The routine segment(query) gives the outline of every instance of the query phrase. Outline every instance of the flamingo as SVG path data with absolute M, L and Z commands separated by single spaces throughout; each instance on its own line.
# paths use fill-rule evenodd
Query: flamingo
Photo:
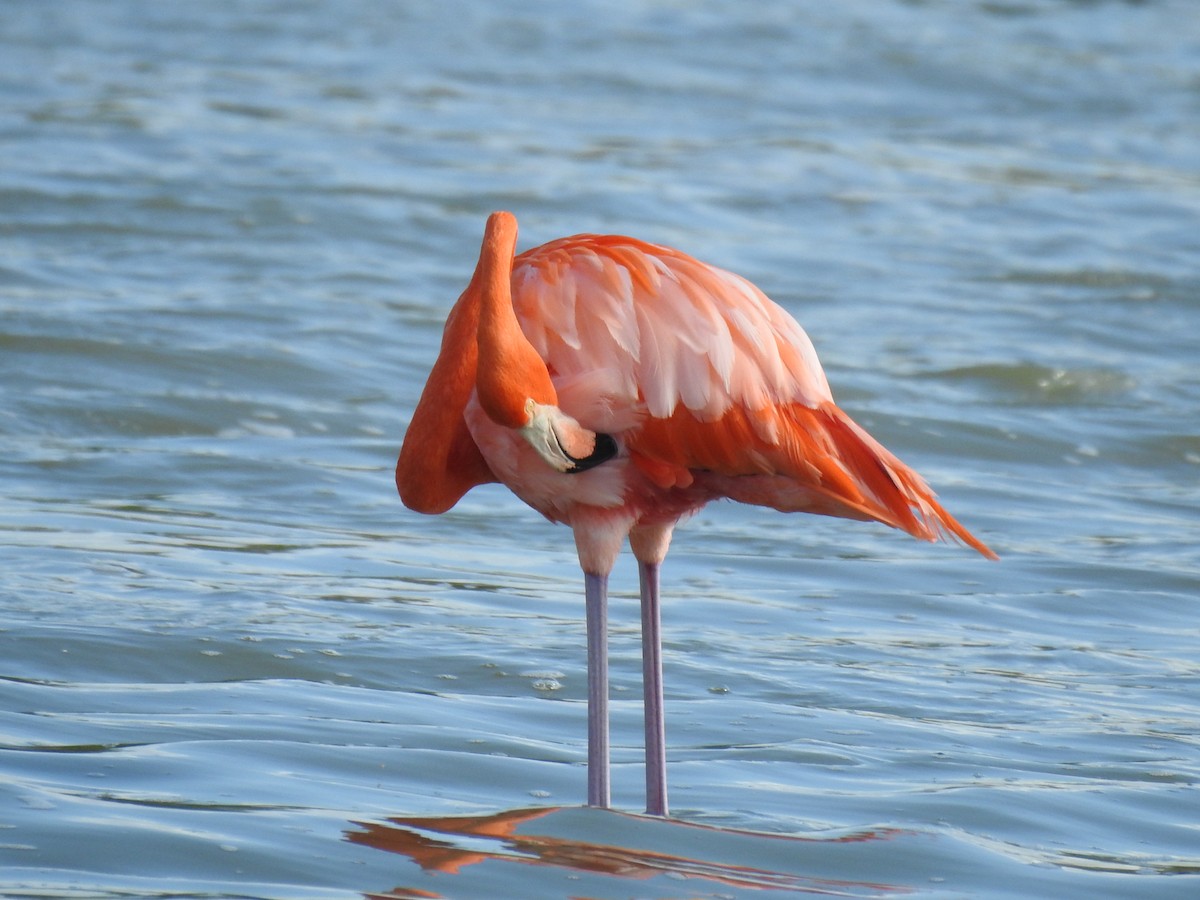
M 622 236 L 584 234 L 558 239 L 516 255 L 517 221 L 502 210 L 488 217 L 474 275 L 448 315 L 439 352 L 405 435 L 395 473 L 403 504 L 423 514 L 445 513 L 473 486 L 499 481 L 548 520 L 571 526 L 584 578 L 588 693 L 588 805 L 610 805 L 607 624 L 607 578 L 626 539 L 638 563 L 641 602 L 647 813 L 668 815 L 660 621 L 659 575 L 676 523 L 720 497 L 781 510 L 880 522 L 925 540 L 954 539 L 993 559 L 998 557 L 945 510 L 922 478 L 883 447 L 836 405 L 811 341 L 796 321 L 747 280 L 670 248 Z

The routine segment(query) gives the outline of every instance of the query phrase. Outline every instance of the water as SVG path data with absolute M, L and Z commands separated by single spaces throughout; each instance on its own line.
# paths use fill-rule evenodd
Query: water
M 168 3 L 7 3 L 0 41 L 0 895 L 16 897 L 204 897 L 705 898 L 793 896 L 1192 897 L 1200 890 L 1200 667 L 1196 338 L 1200 323 L 1200 23 L 1190 2 L 845 2 L 837 4 L 387 4 L 333 1 Z M 614 576 L 614 813 L 584 809 L 582 590 L 570 540 L 497 488 L 478 489 L 448 516 L 421 518 L 398 504 L 390 469 L 450 305 L 471 272 L 485 214 L 499 207 L 518 213 L 524 247 L 576 231 L 617 231 L 671 244 L 746 275 L 795 313 L 815 340 L 840 403 L 936 486 L 947 506 L 1004 557 L 998 565 L 876 527 L 715 505 L 680 531 L 664 577 L 668 737 L 674 820 L 642 819 L 635 576 L 627 558 Z

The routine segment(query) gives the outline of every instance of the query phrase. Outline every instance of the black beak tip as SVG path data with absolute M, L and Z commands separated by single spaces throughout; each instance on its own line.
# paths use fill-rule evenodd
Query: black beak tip
M 572 467 L 566 470 L 566 474 L 577 474 L 593 468 L 615 457 L 617 453 L 617 446 L 614 438 L 610 435 L 602 433 L 597 433 L 593 452 L 587 457 L 580 459 L 568 456 L 573 462 Z

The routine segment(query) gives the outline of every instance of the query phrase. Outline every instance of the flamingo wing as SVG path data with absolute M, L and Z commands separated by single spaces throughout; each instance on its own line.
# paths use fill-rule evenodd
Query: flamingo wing
M 545 244 L 516 257 L 513 274 L 513 301 L 524 332 L 555 375 L 568 377 L 602 369 L 614 373 L 613 387 L 625 401 L 641 402 L 649 416 L 665 420 L 680 404 L 705 421 L 717 420 L 733 405 L 754 409 L 793 399 L 812 405 L 832 397 L 811 342 L 797 323 L 750 282 L 671 249 L 619 236 L 581 235 Z
M 593 407 L 568 410 L 591 429 L 619 431 L 635 467 L 661 489 L 686 488 L 698 480 L 731 499 L 782 509 L 881 521 L 928 541 L 951 535 L 989 557 L 992 553 L 941 507 L 922 478 L 883 447 L 835 405 L 813 345 L 797 321 L 748 281 L 672 249 L 620 236 L 577 235 L 534 248 L 515 258 L 512 279 L 513 302 L 521 327 L 555 379 L 565 409 L 575 381 L 587 382 L 586 400 Z

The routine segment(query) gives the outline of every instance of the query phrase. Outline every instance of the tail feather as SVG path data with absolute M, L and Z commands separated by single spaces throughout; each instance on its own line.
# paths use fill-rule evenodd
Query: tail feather
M 937 501 L 936 495 L 920 475 L 896 457 L 834 404 L 828 403 L 811 412 L 824 416 L 838 459 L 853 472 L 856 486 L 867 501 L 867 509 L 876 519 L 921 539 L 932 541 L 950 539 L 963 543 L 991 560 L 998 558 L 992 550 L 976 538 Z
M 878 521 L 925 540 L 953 539 L 991 559 L 998 557 L 939 504 L 923 478 L 891 453 L 830 401 L 814 407 L 790 403 L 752 412 L 734 406 L 717 420 L 703 421 L 681 405 L 669 418 L 648 418 L 626 439 L 633 460 L 648 478 L 661 487 L 688 487 L 700 473 L 713 473 L 721 478 L 721 487 L 731 498 L 779 509 Z

